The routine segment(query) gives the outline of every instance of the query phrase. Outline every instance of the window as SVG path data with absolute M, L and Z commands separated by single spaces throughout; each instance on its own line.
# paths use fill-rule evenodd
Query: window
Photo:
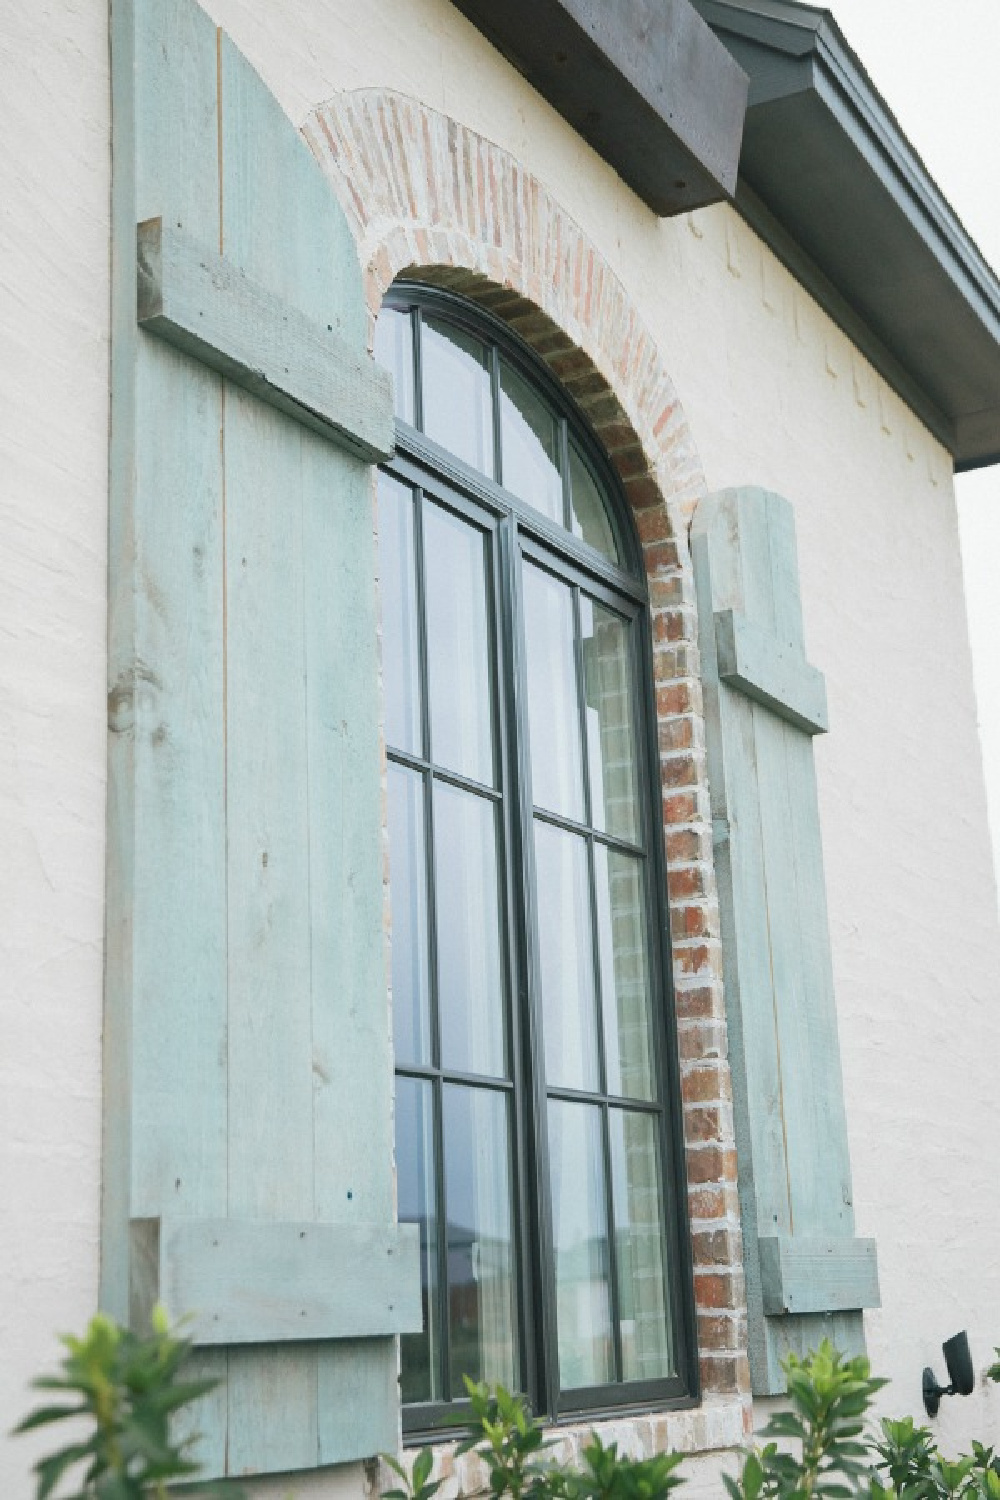
M 379 320 L 375 355 L 395 373 L 398 456 L 379 476 L 379 522 L 388 784 L 399 1216 L 420 1226 L 425 1326 L 402 1340 L 403 1428 L 414 1436 L 432 1432 L 464 1397 L 463 1374 L 520 1388 L 550 1417 L 690 1400 L 696 1389 L 679 1115 L 668 1008 L 668 964 L 645 594 L 638 550 L 613 474 L 577 409 L 508 330 L 456 298 L 430 289 L 396 287 Z

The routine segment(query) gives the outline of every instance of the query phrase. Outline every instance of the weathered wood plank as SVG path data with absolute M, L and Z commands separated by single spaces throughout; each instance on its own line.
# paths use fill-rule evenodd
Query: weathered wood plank
M 136 321 L 135 223 L 167 202 L 193 233 L 210 238 L 217 224 L 217 175 L 215 26 L 196 6 L 152 0 L 115 0 L 112 7 L 113 181 L 112 439 L 109 532 L 109 784 L 105 1047 L 104 1213 L 101 1306 L 127 1318 L 132 1255 L 128 1220 L 172 1207 L 180 1213 L 224 1213 L 226 1190 L 224 803 L 222 712 L 220 379 L 209 369 L 190 369 L 174 349 L 139 336 Z M 181 1421 L 199 1434 L 194 1456 L 212 1472 L 220 1472 L 225 1450 L 225 1390 L 221 1385 Z M 197 1358 L 199 1376 L 225 1377 L 226 1356 L 218 1351 Z
M 241 272 L 236 264 L 157 217 L 137 225 L 137 316 L 140 326 L 228 377 L 271 405 L 371 463 L 390 457 L 395 443 L 391 377 L 365 351 L 358 352 L 337 335 Z
M 840 1237 L 829 1239 L 764 1235 L 759 1242 L 764 1310 L 768 1314 L 846 1311 L 880 1306 L 875 1240 Z
M 826 733 L 829 726 L 824 675 L 808 664 L 795 650 L 732 609 L 716 611 L 715 624 L 720 679 L 732 687 L 741 691 L 808 734 Z
M 422 1317 L 417 1226 L 332 1225 L 317 1222 L 277 1223 L 230 1219 L 165 1219 L 132 1221 L 133 1243 L 137 1248 L 132 1294 L 133 1326 L 143 1326 L 156 1302 L 187 1309 L 195 1315 L 193 1337 L 198 1346 L 380 1337 L 420 1330 Z
M 848 1291 L 846 1270 L 840 1279 L 803 1259 L 788 1286 L 796 1307 L 778 1306 L 771 1245 L 837 1241 L 853 1257 L 853 1211 L 823 874 L 818 802 L 811 736 L 825 717 L 821 678 L 806 665 L 792 512 L 786 501 L 760 490 L 739 490 L 711 497 L 701 504 L 691 531 L 704 680 L 715 855 L 719 890 L 749 1312 L 749 1347 L 753 1390 L 763 1393 L 784 1390 L 780 1360 L 787 1352 L 803 1353 L 827 1334 L 852 1351 L 864 1348 L 860 1304 L 849 1299 L 873 1295 L 870 1282 Z

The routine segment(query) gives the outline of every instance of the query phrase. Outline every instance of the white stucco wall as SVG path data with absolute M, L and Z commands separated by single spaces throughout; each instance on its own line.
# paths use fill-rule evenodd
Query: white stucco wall
M 0 538 L 0 1228 L 0 1492 L 14 1500 L 33 1494 L 27 1475 L 32 1442 L 8 1440 L 8 1428 L 27 1409 L 26 1381 L 57 1353 L 54 1330 L 80 1328 L 93 1311 L 97 1276 L 100 1149 L 100 1064 L 104 857 L 106 540 L 108 408 L 108 200 L 110 184 L 107 17 L 101 4 L 4 5 L 0 22 Z
M 947 457 L 727 209 L 659 223 L 444 0 L 268 0 L 209 0 L 208 9 L 242 47 L 296 122 L 338 89 L 377 84 L 417 95 L 515 153 L 559 198 L 618 272 L 659 344 L 694 432 L 710 487 L 760 482 L 795 502 L 810 658 L 826 672 L 833 732 L 817 745 L 858 1232 L 878 1239 L 884 1307 L 868 1321 L 874 1366 L 893 1379 L 883 1407 L 917 1412 L 923 1363 L 942 1371 L 941 1339 L 966 1326 L 980 1370 L 1000 1335 L 1000 1195 L 996 1190 L 1000 1115 L 1000 945 L 963 603 L 954 503 Z M 25 1409 L 27 1378 L 54 1355 L 53 1329 L 81 1327 L 96 1300 L 100 1131 L 100 1039 L 104 805 L 109 131 L 107 14 L 101 0 L 54 0 L 4 12 L 0 53 L 0 412 L 0 969 L 5 1019 L 0 1085 L 0 1428 Z M 1000 1437 L 1000 1389 L 944 1404 L 940 1426 L 945 1446 Z M 30 1442 L 0 1441 L 0 1492 L 14 1500 L 29 1494 Z M 301 1497 L 353 1487 L 346 1475 L 338 1482 L 294 1481 Z M 284 1496 L 287 1482 L 258 1490 Z

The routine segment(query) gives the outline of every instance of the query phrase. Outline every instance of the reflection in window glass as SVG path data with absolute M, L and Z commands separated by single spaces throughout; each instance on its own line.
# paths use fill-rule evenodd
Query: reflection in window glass
M 599 1073 L 586 841 L 581 837 L 535 819 L 535 849 L 539 947 L 546 1076 L 547 1085 L 596 1090 L 600 1088 Z
M 498 1091 L 445 1084 L 443 1091 L 445 1178 L 447 1217 L 450 1338 L 450 1378 L 453 1395 L 464 1395 L 463 1377 L 502 1383 L 509 1389 L 517 1389 L 520 1377 L 515 1318 L 515 1286 L 516 1268 L 512 1216 L 512 1188 L 507 1094 Z
M 378 475 L 379 558 L 382 625 L 383 678 L 385 699 L 385 736 L 388 747 L 416 755 L 421 751 L 419 653 L 416 580 L 414 549 L 414 503 L 412 491 L 384 472 Z
M 423 427 L 426 435 L 487 476 L 493 477 L 493 426 L 491 385 L 486 346 L 456 327 L 428 317 L 422 323 L 422 375 Z
M 573 533 L 612 561 L 618 563 L 619 555 L 605 500 L 587 464 L 574 444 L 569 444 L 570 506 Z
M 593 826 L 625 840 L 636 840 L 638 824 L 633 736 L 634 712 L 632 701 L 628 646 L 628 626 L 620 617 L 581 595 L 581 619 L 587 739 Z
M 542 398 L 517 373 L 505 360 L 500 362 L 500 405 L 502 482 L 505 487 L 561 525 L 564 521 L 563 510 L 562 481 L 558 466 L 558 431 L 552 412 Z
M 607 1220 L 600 1110 L 588 1105 L 550 1100 L 548 1110 L 553 1237 L 557 1296 L 557 1336 L 560 1385 L 564 1390 L 606 1383 L 613 1378 L 613 1353 Z
M 394 1043 L 397 1062 L 419 1064 L 431 1062 L 427 941 L 428 937 L 424 824 L 424 776 L 390 761 L 388 769 L 388 827 L 390 850 L 391 962 Z
M 595 842 L 594 856 L 607 1085 L 608 1094 L 641 1099 L 653 1098 L 651 1035 L 651 1019 L 641 861 Z
M 432 757 L 436 764 L 491 786 L 494 779 L 490 653 L 489 644 L 486 540 L 482 533 L 436 505 L 424 503 L 424 545 L 426 580 L 426 609 Z
M 610 1110 L 610 1135 L 623 1374 L 625 1380 L 653 1379 L 674 1373 L 669 1312 L 665 1296 L 663 1255 L 664 1225 L 656 1118 L 649 1114 L 614 1109 Z
M 434 829 L 437 926 L 438 988 L 442 1066 L 459 1072 L 498 1077 L 505 1075 L 505 1013 L 501 955 L 495 806 L 489 800 L 436 781 L 434 792 Z
M 396 1146 L 398 1213 L 400 1223 L 417 1223 L 419 1230 L 423 1331 L 401 1336 L 401 1384 L 403 1402 L 425 1402 L 442 1398 L 439 1342 L 436 1217 L 431 1084 L 402 1076 L 396 1080 Z
M 374 342 L 374 359 L 393 375 L 395 417 L 412 426 L 414 422 L 414 379 L 412 322 L 410 314 L 390 307 L 383 307 L 377 319 Z
M 534 566 L 528 565 L 523 570 L 532 792 L 535 805 L 578 821 L 584 818 L 583 773 L 580 740 L 572 594 L 568 587 Z

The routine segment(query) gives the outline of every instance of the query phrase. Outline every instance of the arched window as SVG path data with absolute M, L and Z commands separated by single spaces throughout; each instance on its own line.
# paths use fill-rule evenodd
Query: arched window
M 646 594 L 639 549 L 616 478 L 582 415 L 532 353 L 490 316 L 440 290 L 396 285 L 378 320 L 376 356 L 395 373 L 398 450 L 379 480 L 379 529 L 388 782 L 399 1217 L 420 1224 L 425 1331 L 402 1338 L 403 1427 L 412 1435 L 431 1433 L 464 1396 L 463 1374 L 523 1390 L 549 1416 L 689 1401 L 696 1384 L 676 1065 L 669 1005 L 669 957 Z

